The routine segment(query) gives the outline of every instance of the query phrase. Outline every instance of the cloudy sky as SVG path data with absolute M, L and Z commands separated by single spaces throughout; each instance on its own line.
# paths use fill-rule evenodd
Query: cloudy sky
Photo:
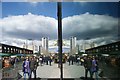
M 0 0 L 3 2 L 29 2 L 27 1 L 32 2 L 30 1 L 34 2 L 32 1 L 37 2 L 46 2 L 50 1 L 55 2 L 59 1 L 66 2 L 72 2 L 70 1 L 76 2 L 80 1 L 81 2 L 82 1 L 87 2 L 85 1 L 90 2 L 94 2 L 92 1 L 97 2 L 118 2 L 120 0 Z
M 2 33 L 0 35 L 2 37 L 1 42 L 9 44 L 23 44 L 23 43 L 26 39 L 41 40 L 42 37 L 49 37 L 50 40 L 57 39 L 57 3 L 53 2 L 42 2 L 38 3 L 24 2 L 3 2 L 2 4 L 2 8 L 1 13 L 2 11 L 2 17 L 0 20 L 0 28 L 2 31 Z M 80 39 L 81 40 L 92 40 L 99 44 L 104 42 L 105 43 L 109 43 L 113 41 L 116 41 L 118 37 L 118 3 L 116 2 L 101 2 L 103 3 L 97 2 L 66 2 L 62 3 L 62 11 L 63 39 L 68 39 L 72 36 L 76 36 L 79 44 Z

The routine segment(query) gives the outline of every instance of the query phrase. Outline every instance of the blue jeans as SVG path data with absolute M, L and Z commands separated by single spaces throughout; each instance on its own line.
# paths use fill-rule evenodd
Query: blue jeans
M 95 73 L 95 80 L 98 80 L 98 71 L 94 71 L 96 72 L 92 72 L 92 78 L 94 73 Z
M 23 73 L 24 79 L 25 80 L 27 80 L 26 77 L 27 79 L 26 75 L 28 75 L 28 79 L 30 77 L 30 73 L 29 72 L 25 72 Z

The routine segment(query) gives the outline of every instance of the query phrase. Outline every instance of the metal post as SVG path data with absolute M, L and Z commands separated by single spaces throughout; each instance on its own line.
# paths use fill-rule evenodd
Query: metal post
M 39 55 L 41 55 L 41 46 L 39 46 Z
M 59 59 L 60 71 L 61 75 L 60 76 L 60 80 L 63 80 L 63 71 L 62 58 L 62 11 L 61 13 L 62 9 L 61 6 L 61 2 L 58 2 L 57 5 L 58 14 L 57 12 L 58 20 L 58 47 Z
M 118 3 L 118 41 L 120 41 L 120 9 L 119 11 L 120 7 L 120 0 Z

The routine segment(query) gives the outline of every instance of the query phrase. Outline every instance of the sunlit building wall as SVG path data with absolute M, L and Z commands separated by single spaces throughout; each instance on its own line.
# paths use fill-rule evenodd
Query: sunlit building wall
M 49 55 L 48 52 L 48 38 L 47 37 L 43 37 L 42 40 L 42 51 L 41 52 L 45 55 Z
M 71 37 L 70 40 L 70 55 L 76 54 L 77 49 L 76 46 L 76 37 Z

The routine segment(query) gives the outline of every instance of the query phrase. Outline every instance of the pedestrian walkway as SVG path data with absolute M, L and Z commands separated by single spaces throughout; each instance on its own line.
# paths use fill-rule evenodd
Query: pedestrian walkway
M 63 65 L 63 74 L 64 78 L 81 78 L 79 77 L 84 76 L 84 67 L 79 65 L 80 66 L 76 65 L 70 65 L 70 67 L 68 63 L 67 63 Z
M 0 80 L 2 79 L 2 69 L 0 69 Z
M 58 64 L 56 64 L 52 63 L 52 66 L 47 65 L 39 66 L 38 65 L 37 72 L 37 77 L 42 78 L 60 78 L 60 68 L 58 68 Z M 84 77 L 84 67 L 79 65 L 79 66 L 75 64 L 74 65 L 70 65 L 70 67 L 68 63 L 64 63 L 66 64 L 63 64 L 63 77 L 66 78 L 77 78 Z M 19 72 L 22 76 L 23 74 L 22 70 L 21 69 Z M 32 73 L 32 79 L 34 77 Z M 88 76 L 89 78 L 89 73 Z

